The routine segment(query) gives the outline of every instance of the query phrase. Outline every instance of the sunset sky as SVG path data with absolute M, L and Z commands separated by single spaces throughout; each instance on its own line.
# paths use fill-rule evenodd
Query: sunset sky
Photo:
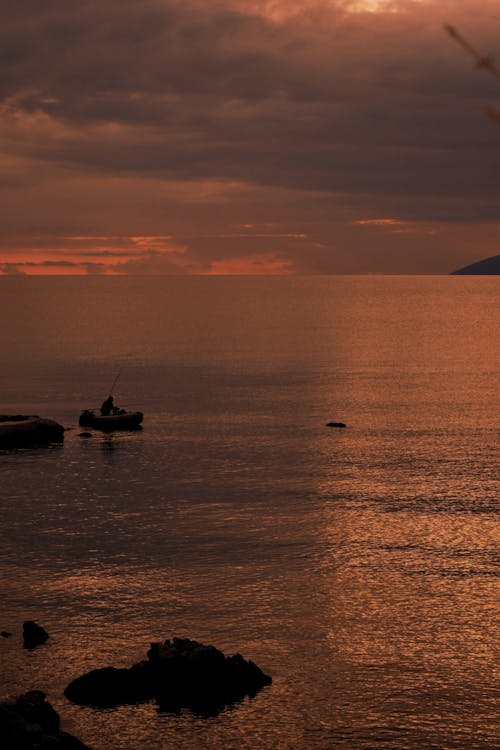
M 453 24 L 476 48 L 500 61 L 500 6 L 498 0 L 364 0 L 15 0 L 0 0 L 0 273 L 170 274 L 285 273 L 444 273 L 500 251 L 500 124 L 484 115 L 487 104 L 500 106 L 500 82 L 483 70 L 442 30 L 445 23 Z

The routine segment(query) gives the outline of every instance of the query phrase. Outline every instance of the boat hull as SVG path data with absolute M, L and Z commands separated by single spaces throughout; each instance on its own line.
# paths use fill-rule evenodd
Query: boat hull
M 121 414 L 105 416 L 95 415 L 89 411 L 84 411 L 80 417 L 79 422 L 80 426 L 96 429 L 103 431 L 128 430 L 134 430 L 141 429 L 141 424 L 143 420 L 143 413 L 138 411 L 136 412 L 126 412 Z

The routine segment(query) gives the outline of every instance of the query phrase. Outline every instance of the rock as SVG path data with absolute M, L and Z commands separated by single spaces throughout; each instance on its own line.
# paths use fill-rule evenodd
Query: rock
M 37 415 L 0 415 L 0 423 L 7 422 L 16 422 L 37 419 L 41 418 Z
M 8 638 L 12 636 L 12 633 L 4 630 L 0 632 L 0 635 L 5 638 Z
M 79 437 L 86 438 L 91 438 L 92 436 L 93 435 L 89 432 L 82 432 L 78 434 Z
M 13 707 L 0 702 L 0 734 L 3 750 L 15 750 L 31 747 L 30 743 L 32 738 L 32 731 L 29 725 L 16 712 Z
M 330 427 L 341 428 L 345 428 L 346 426 L 346 424 L 342 422 L 330 422 L 326 425 Z
M 452 272 L 452 274 L 459 275 L 500 275 L 500 255 L 496 255 L 478 261 Z
M 134 703 L 155 698 L 161 708 L 168 710 L 188 707 L 201 711 L 217 712 L 226 705 L 247 695 L 254 696 L 263 686 L 272 684 L 272 679 L 251 661 L 247 661 L 239 654 L 228 657 L 215 647 L 205 645 L 189 639 L 176 638 L 160 643 L 152 643 L 146 659 L 127 669 L 108 667 L 93 670 L 73 680 L 64 691 L 67 698 L 78 704 L 98 706 L 114 706 L 126 703 Z
M 39 725 L 44 732 L 48 733 L 59 732 L 60 717 L 50 704 L 45 699 L 45 694 L 41 691 L 33 690 L 26 693 L 19 698 L 14 706 L 14 710 L 29 724 L 34 725 Z
M 40 743 L 36 745 L 36 750 L 91 750 L 89 747 L 73 736 L 65 732 L 60 732 L 56 735 L 52 735 L 43 737 Z
M 24 647 L 31 649 L 46 642 L 49 637 L 48 633 L 46 632 L 44 628 L 33 621 L 25 621 L 23 624 L 23 635 Z
M 25 694 L 12 703 L 0 702 L 0 747 L 4 750 L 91 750 L 85 745 L 72 735 L 59 731 L 60 717 L 50 704 L 45 699 L 45 694 L 40 691 L 34 690 Z
M 152 698 L 154 692 L 149 680 L 139 665 L 135 665 L 129 669 L 125 668 L 106 667 L 99 669 L 95 669 L 73 680 L 64 692 L 67 698 L 80 705 L 109 706 L 115 706 L 121 704 L 135 703 Z
M 21 415 L 9 416 L 4 415 L 0 417 L 0 449 L 12 449 L 36 445 L 44 445 L 63 442 L 64 436 L 64 427 L 59 424 L 55 421 L 50 419 L 43 419 L 37 416 L 29 417 L 25 417 Z

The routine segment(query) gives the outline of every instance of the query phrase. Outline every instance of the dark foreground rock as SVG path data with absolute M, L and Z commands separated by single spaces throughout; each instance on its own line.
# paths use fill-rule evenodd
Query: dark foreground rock
M 15 703 L 0 702 L 0 747 L 5 750 L 91 750 L 72 735 L 60 731 L 60 717 L 50 704 L 46 700 L 43 692 L 34 690 L 22 695 Z
M 25 648 L 32 649 L 39 645 L 41 645 L 46 642 L 49 636 L 44 628 L 33 621 L 25 621 L 23 624 L 23 642 Z
M 161 709 L 172 710 L 187 707 L 200 711 L 214 712 L 247 695 L 252 697 L 263 687 L 272 683 L 272 679 L 251 661 L 247 661 L 239 654 L 227 657 L 218 649 L 187 639 L 176 638 L 161 643 L 152 643 L 146 659 L 127 669 L 110 667 L 94 670 L 79 677 L 69 684 L 65 691 L 66 697 L 78 704 L 98 706 L 115 706 L 119 704 L 135 703 L 155 698 Z
M 16 415 L 12 416 L 6 415 L 0 415 L 0 449 L 12 449 L 40 445 L 47 445 L 51 443 L 61 443 L 64 439 L 64 427 L 54 420 L 41 418 L 37 416 L 32 416 Z

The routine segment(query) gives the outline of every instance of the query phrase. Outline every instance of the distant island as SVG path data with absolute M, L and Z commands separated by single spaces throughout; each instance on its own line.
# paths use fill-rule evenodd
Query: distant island
M 453 271 L 452 274 L 457 275 L 500 275 L 500 255 L 496 255 L 491 257 L 490 257 L 466 266 L 460 269 Z

